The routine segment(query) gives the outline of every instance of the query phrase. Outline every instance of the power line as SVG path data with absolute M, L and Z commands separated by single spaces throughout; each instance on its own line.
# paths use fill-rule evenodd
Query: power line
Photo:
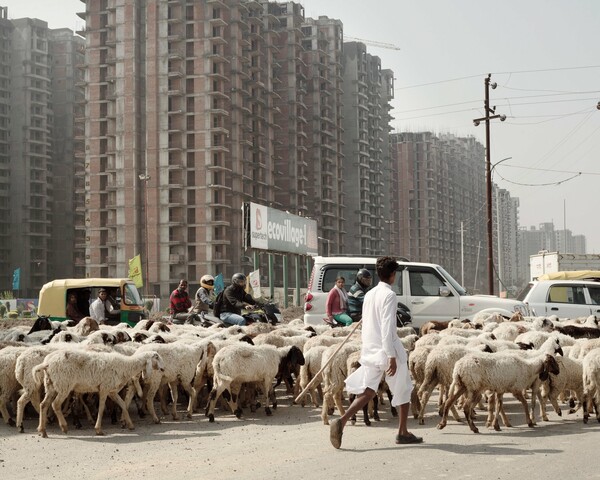
M 498 173 L 497 173 L 503 181 L 516 185 L 521 186 L 535 187 L 556 186 L 560 185 L 580 176 L 581 172 L 575 174 L 570 177 L 560 181 L 547 183 L 534 184 L 522 183 L 509 180 L 503 177 Z
M 600 68 L 600 65 L 586 65 L 588 66 L 565 67 L 546 69 L 528 70 L 508 72 L 491 72 L 495 75 L 506 74 L 512 75 L 512 74 L 535 73 L 558 71 L 576 70 L 581 69 Z M 402 90 L 446 83 L 485 76 L 484 72 L 479 74 L 466 76 L 431 82 L 400 87 L 395 87 L 394 90 Z
M 540 168 L 530 167 L 519 165 L 504 164 L 501 166 L 506 167 L 517 168 L 522 169 L 538 171 L 556 173 L 576 174 L 579 175 L 595 175 L 600 176 L 600 172 L 589 172 L 579 171 L 559 170 Z M 501 167 L 496 167 L 499 168 Z

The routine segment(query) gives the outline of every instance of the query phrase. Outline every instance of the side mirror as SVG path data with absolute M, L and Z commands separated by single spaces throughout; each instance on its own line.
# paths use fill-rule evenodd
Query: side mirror
M 439 289 L 439 296 L 443 297 L 447 297 L 452 296 L 452 293 L 449 287 L 445 286 L 440 286 Z

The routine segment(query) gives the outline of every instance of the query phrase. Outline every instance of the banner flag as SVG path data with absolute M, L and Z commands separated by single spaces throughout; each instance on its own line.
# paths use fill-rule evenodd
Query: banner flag
M 260 270 L 258 269 L 254 271 L 253 271 L 248 275 L 250 286 L 252 290 L 252 296 L 255 298 L 260 298 L 261 296 L 260 277 Z
M 13 273 L 12 288 L 14 290 L 19 290 L 20 288 L 20 274 L 21 270 L 20 268 L 16 268 Z
M 141 288 L 144 284 L 143 281 L 141 261 L 140 253 L 133 258 L 129 260 L 129 277 L 134 283 L 137 288 Z
M 222 291 L 223 291 L 225 287 L 224 284 L 223 275 L 224 274 L 220 273 L 214 277 L 214 291 L 215 295 L 217 295 Z

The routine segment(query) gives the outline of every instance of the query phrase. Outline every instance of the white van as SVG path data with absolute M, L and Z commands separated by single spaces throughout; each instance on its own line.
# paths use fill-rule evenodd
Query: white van
M 399 259 L 400 267 L 393 287 L 399 301 L 408 307 L 412 316 L 412 326 L 418 328 L 428 321 L 446 321 L 454 319 L 472 319 L 477 312 L 499 313 L 504 316 L 509 317 L 517 311 L 526 316 L 528 311 L 524 303 L 516 300 L 504 299 L 489 295 L 468 295 L 465 289 L 440 266 L 435 264 L 411 262 Z M 355 281 L 357 271 L 362 268 L 367 268 L 372 274 L 374 287 L 378 281 L 375 269 L 376 257 L 326 257 L 316 256 L 314 260 L 314 264 L 309 283 L 304 306 L 304 323 L 308 325 L 321 325 L 326 314 L 325 309 L 327 295 L 339 275 L 346 279 L 345 285 L 348 290 Z

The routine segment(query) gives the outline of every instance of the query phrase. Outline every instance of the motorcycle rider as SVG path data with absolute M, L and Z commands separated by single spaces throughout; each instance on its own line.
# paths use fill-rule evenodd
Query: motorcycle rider
M 252 296 L 245 292 L 246 280 L 246 276 L 241 273 L 235 273 L 232 277 L 231 284 L 223 291 L 223 302 L 220 315 L 220 320 L 227 325 L 247 325 L 246 319 L 241 314 L 241 309 L 252 310 L 257 303 Z
M 356 280 L 348 292 L 348 305 L 347 310 L 349 315 L 355 323 L 362 318 L 362 309 L 365 293 L 370 289 L 372 282 L 372 275 L 368 269 L 362 268 L 357 271 Z
M 195 302 L 193 311 L 200 314 L 207 313 L 213 309 L 215 300 L 214 287 L 214 277 L 210 275 L 203 275 L 200 280 L 200 288 L 196 291 L 195 298 Z

